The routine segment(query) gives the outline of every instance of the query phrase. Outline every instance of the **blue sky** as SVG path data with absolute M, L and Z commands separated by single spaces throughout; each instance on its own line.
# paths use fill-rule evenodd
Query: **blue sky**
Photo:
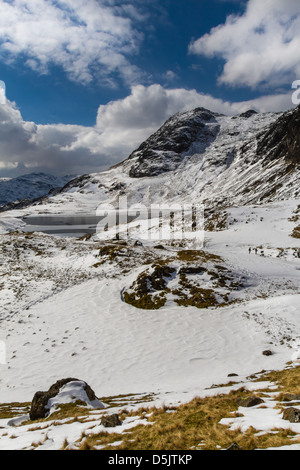
M 228 114 L 234 114 L 252 108 L 262 111 L 280 111 L 292 108 L 291 94 L 292 81 L 300 79 L 300 6 L 297 0 L 160 0 L 0 0 L 0 78 L 6 85 L 6 103 L 0 107 L 0 176 L 12 176 L 33 171 L 44 171 L 57 174 L 69 173 L 76 174 L 100 171 L 123 159 L 143 140 L 153 132 L 173 113 L 200 106 Z
M 142 73 L 137 82 L 145 84 L 158 83 L 167 87 L 175 87 L 194 88 L 199 91 L 227 99 L 240 100 L 255 96 L 251 91 L 216 86 L 216 77 L 220 68 L 220 61 L 188 54 L 188 48 L 192 38 L 197 38 L 210 31 L 211 28 L 225 22 L 228 14 L 244 11 L 245 5 L 243 1 L 197 0 L 165 0 L 159 3 L 154 0 L 150 2 L 136 2 L 146 18 L 134 25 L 142 35 L 137 53 L 130 57 L 132 63 L 138 67 Z M 26 55 L 15 56 L 13 62 L 2 60 L 0 64 L 0 77 L 6 84 L 8 98 L 16 102 L 20 108 L 24 119 L 34 121 L 40 124 L 56 123 L 94 125 L 99 104 L 105 104 L 109 101 L 126 97 L 130 92 L 130 83 L 126 83 L 116 74 L 112 74 L 112 79 L 116 82 L 110 86 L 102 84 L 101 69 L 94 71 L 91 83 L 83 83 L 79 80 L 71 80 L 62 68 L 50 64 L 48 73 L 38 73 L 26 64 Z

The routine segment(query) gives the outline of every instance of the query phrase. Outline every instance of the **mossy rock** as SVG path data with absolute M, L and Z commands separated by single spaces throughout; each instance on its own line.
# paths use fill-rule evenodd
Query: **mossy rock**
M 193 287 L 191 289 L 191 296 L 185 295 L 187 294 L 182 294 L 182 298 L 175 300 L 178 305 L 187 307 L 190 306 L 196 307 L 201 309 L 205 308 L 214 307 L 219 305 L 213 290 L 209 289 L 204 289 Z
M 170 278 L 176 271 L 176 269 L 166 265 L 158 263 L 153 265 L 151 274 L 147 271 L 140 274 L 130 288 L 131 292 L 124 292 L 123 297 L 125 302 L 138 308 L 149 310 L 156 310 L 164 306 L 166 302 L 165 294 L 169 291 L 167 288 L 167 282 L 166 278 Z M 159 295 L 154 293 L 159 292 Z
M 152 296 L 150 294 L 146 294 L 140 297 L 136 296 L 134 293 L 128 294 L 126 291 L 124 294 L 124 301 L 128 304 L 140 309 L 147 310 L 157 310 L 164 306 L 166 302 L 166 298 L 165 297 L 160 295 Z

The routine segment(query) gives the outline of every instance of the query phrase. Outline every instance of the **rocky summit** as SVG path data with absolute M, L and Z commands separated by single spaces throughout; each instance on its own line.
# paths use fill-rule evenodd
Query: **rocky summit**
M 284 113 L 257 113 L 253 109 L 236 116 L 227 116 L 199 108 L 172 116 L 164 125 L 137 148 L 126 160 L 106 171 L 98 174 L 86 175 L 71 182 L 55 196 L 51 198 L 51 203 L 56 205 L 57 210 L 67 199 L 71 211 L 76 212 L 78 207 L 84 207 L 95 210 L 101 202 L 114 203 L 121 196 L 125 194 L 131 203 L 194 202 L 203 203 L 210 207 L 251 204 L 295 198 L 300 196 L 299 179 L 299 125 L 300 107 Z
M 203 108 L 198 108 L 191 112 L 179 113 L 172 117 L 154 134 L 129 156 L 130 165 L 129 176 L 135 178 L 150 176 L 156 176 L 165 172 L 175 170 L 195 143 L 202 147 L 202 153 L 206 150 L 217 136 L 220 130 L 220 126 L 216 118 L 217 114 L 211 112 Z
M 131 153 L 127 159 L 103 172 L 81 176 L 70 181 L 61 189 L 29 205 L 31 213 L 35 211 L 34 207 L 42 206 L 43 210 L 51 210 L 75 213 L 79 212 L 94 213 L 100 203 L 115 204 L 119 197 L 125 195 L 130 203 L 203 203 L 208 207 L 227 207 L 231 205 L 257 204 L 299 197 L 299 147 L 300 106 L 285 113 L 258 113 L 252 109 L 235 116 L 227 116 L 199 108 L 186 112 L 176 114 L 168 119 L 164 125 Z

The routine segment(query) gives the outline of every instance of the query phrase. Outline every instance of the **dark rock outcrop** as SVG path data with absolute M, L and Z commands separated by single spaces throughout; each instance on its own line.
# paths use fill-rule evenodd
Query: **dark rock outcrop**
M 55 397 L 63 386 L 70 382 L 83 382 L 85 385 L 85 391 L 89 400 L 91 401 L 98 400 L 94 392 L 88 384 L 75 378 L 66 378 L 58 381 L 50 387 L 47 392 L 42 391 L 36 392 L 33 399 L 31 404 L 30 417 L 32 421 L 45 418 L 49 413 L 49 409 L 46 407 L 50 399 Z
M 197 143 L 199 147 L 200 151 L 204 152 L 207 147 L 211 144 L 218 134 L 220 128 L 215 118 L 218 115 L 203 108 L 197 108 L 191 112 L 179 113 L 170 118 L 161 128 L 140 145 L 140 147 L 131 154 L 128 159 L 129 161 L 135 159 L 129 171 L 129 176 L 133 178 L 148 177 L 152 177 L 176 169 L 183 159 L 183 154 L 187 152 L 193 144 Z
M 285 113 L 274 123 L 270 126 L 268 130 L 258 138 L 257 155 L 265 158 L 268 160 L 284 159 L 288 163 L 292 165 L 300 165 L 300 105 L 295 110 Z
M 245 118 L 248 119 L 254 115 L 259 113 L 255 112 L 257 111 L 250 109 L 252 110 L 249 110 L 245 112 L 240 114 L 239 117 Z
M 207 270 L 206 268 L 199 266 L 200 267 L 190 266 L 185 266 L 181 268 L 180 268 L 179 272 L 180 276 L 182 274 L 203 274 L 208 271 Z

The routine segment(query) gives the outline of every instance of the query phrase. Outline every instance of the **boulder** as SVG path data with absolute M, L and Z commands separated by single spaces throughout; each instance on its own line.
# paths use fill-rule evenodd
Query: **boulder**
M 239 406 L 243 407 L 247 407 L 247 408 L 256 406 L 264 402 L 261 398 L 254 396 L 249 396 L 251 397 L 244 398 L 240 398 L 236 401 Z
M 32 421 L 46 418 L 50 413 L 51 408 L 59 404 L 75 402 L 75 401 L 79 400 L 83 402 L 88 406 L 103 408 L 103 404 L 99 402 L 94 392 L 86 382 L 73 378 L 58 380 L 58 381 L 50 387 L 48 391 L 42 391 L 36 392 L 31 403 L 30 418 Z
M 122 425 L 122 423 L 120 420 L 118 415 L 116 414 L 111 414 L 113 415 L 103 416 L 101 420 L 101 425 L 103 425 L 105 427 L 114 427 Z
M 264 350 L 262 354 L 266 356 L 270 356 L 274 354 L 273 353 L 271 350 Z
M 238 450 L 243 450 L 243 448 L 238 445 L 239 444 L 233 443 L 233 444 L 225 450 L 229 451 Z
M 300 401 L 300 394 L 296 394 L 286 393 L 283 398 L 285 402 L 286 401 L 292 402 L 296 401 Z
M 288 408 L 286 408 L 283 413 L 283 419 L 286 420 L 290 421 L 292 423 L 300 423 L 300 410 L 296 408 L 290 407 Z

